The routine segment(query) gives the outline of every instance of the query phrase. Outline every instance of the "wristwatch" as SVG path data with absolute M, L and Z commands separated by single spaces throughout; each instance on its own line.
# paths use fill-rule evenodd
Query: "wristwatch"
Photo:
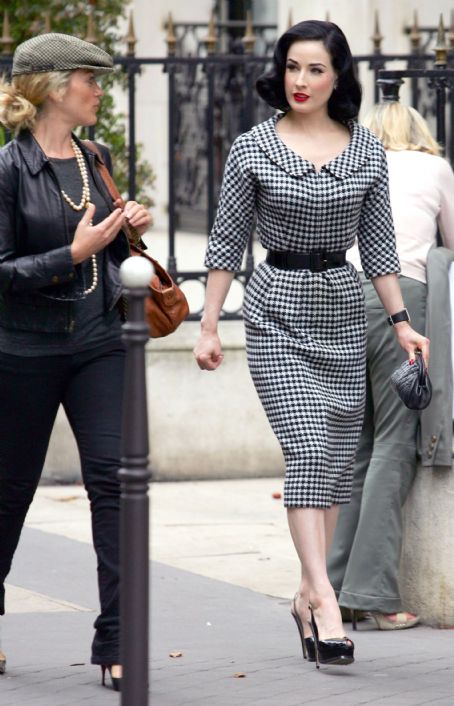
M 408 311 L 405 307 L 404 309 L 392 315 L 388 316 L 387 320 L 389 325 L 393 326 L 398 323 L 405 321 L 409 322 L 411 321 L 410 316 Z

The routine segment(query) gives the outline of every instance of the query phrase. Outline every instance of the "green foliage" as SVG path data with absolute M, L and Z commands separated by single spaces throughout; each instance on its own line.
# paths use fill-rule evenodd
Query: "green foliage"
M 87 20 L 90 9 L 93 13 L 97 33 L 103 38 L 103 45 L 109 52 L 113 49 L 116 42 L 121 38 L 118 29 L 118 21 L 125 17 L 127 4 L 124 0 L 97 0 L 93 3 L 88 0 L 73 1 L 59 0 L 0 0 L 0 11 L 9 10 L 11 29 L 11 34 L 16 44 L 45 30 L 46 14 L 48 12 L 52 31 L 68 33 L 83 38 L 87 32 Z
M 109 53 L 124 53 L 126 45 L 118 25 L 125 17 L 128 4 L 127 0 L 78 0 L 0 0 L 0 12 L 2 17 L 5 9 L 9 10 L 10 32 L 15 45 L 46 30 L 46 15 L 52 31 L 67 33 L 84 39 L 87 34 L 89 12 L 92 12 L 97 36 L 103 40 L 98 43 Z M 102 85 L 105 92 L 101 102 L 96 131 L 96 139 L 108 146 L 111 151 L 114 167 L 114 177 L 121 192 L 126 195 L 128 180 L 128 151 L 125 115 L 116 110 L 111 88 L 125 86 L 125 76 L 121 68 L 117 67 L 114 74 L 102 77 Z M 143 146 L 136 143 L 136 176 L 137 198 L 143 205 L 151 206 L 153 202 L 149 194 L 155 179 L 151 165 L 140 158 Z M 5 143 L 4 135 L 0 134 L 0 143 Z

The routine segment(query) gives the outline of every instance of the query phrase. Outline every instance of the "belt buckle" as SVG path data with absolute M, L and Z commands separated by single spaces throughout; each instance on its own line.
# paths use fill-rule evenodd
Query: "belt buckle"
M 312 272 L 322 272 L 327 270 L 328 264 L 326 256 L 326 253 L 322 252 L 310 252 L 310 268 Z

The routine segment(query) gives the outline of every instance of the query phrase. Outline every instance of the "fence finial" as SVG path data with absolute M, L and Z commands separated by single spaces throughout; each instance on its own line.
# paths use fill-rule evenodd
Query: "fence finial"
M 2 55 L 8 55 L 12 54 L 13 46 L 14 41 L 10 33 L 10 23 L 8 10 L 5 9 L 4 12 L 2 37 L 1 36 L 0 42 L 2 46 Z
M 171 12 L 169 12 L 167 24 L 167 30 L 166 39 L 168 55 L 173 56 L 175 55 L 176 49 L 177 38 L 174 31 L 173 17 Z
M 247 11 L 247 19 L 245 33 L 242 39 L 242 42 L 246 53 L 251 54 L 253 53 L 256 39 L 253 28 L 251 11 Z
M 214 12 L 211 12 L 210 19 L 208 26 L 208 33 L 204 40 L 203 40 L 207 50 L 208 55 L 211 55 L 215 53 L 217 44 L 217 35 L 215 21 Z
M 379 17 L 378 10 L 376 10 L 375 13 L 374 29 L 374 33 L 371 38 L 373 43 L 373 49 L 375 54 L 381 54 L 381 44 L 383 37 L 380 32 Z
M 97 41 L 96 31 L 94 19 L 94 9 L 91 5 L 88 16 L 87 29 L 85 41 L 92 43 L 96 43 Z
M 127 43 L 127 52 L 128 56 L 135 56 L 135 47 L 137 39 L 135 32 L 133 15 L 133 11 L 131 10 L 129 15 L 128 28 L 127 34 L 125 39 Z
M 419 30 L 418 18 L 418 14 L 417 10 L 414 10 L 413 24 L 409 35 L 411 44 L 411 49 L 414 53 L 418 52 L 420 48 L 422 35 Z
M 288 15 L 288 28 L 292 27 L 293 25 L 293 14 L 291 9 L 290 8 Z
M 437 37 L 437 42 L 435 48 L 435 59 L 434 64 L 435 66 L 444 67 L 447 65 L 447 49 L 443 16 L 441 12 L 438 28 Z
M 450 17 L 450 26 L 448 34 L 449 47 L 451 50 L 454 49 L 454 10 L 451 10 Z

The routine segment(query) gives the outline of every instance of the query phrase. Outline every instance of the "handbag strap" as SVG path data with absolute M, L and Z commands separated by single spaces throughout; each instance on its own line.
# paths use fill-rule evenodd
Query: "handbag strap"
M 125 202 L 118 189 L 109 171 L 106 166 L 99 148 L 92 140 L 83 140 L 82 143 L 98 157 L 96 165 L 99 173 L 103 180 L 111 197 L 113 202 L 123 209 L 125 206 Z M 130 243 L 135 245 L 139 245 L 141 241 L 140 236 L 134 226 L 126 222 L 123 228 L 127 236 Z

